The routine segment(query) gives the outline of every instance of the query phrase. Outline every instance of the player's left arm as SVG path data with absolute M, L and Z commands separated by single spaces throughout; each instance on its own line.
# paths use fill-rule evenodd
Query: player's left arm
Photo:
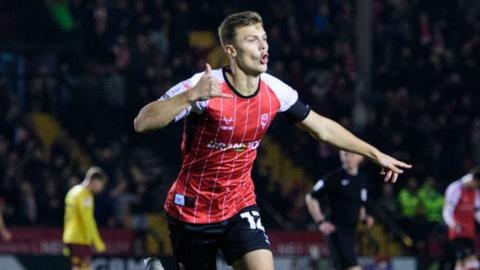
M 87 234 L 92 242 L 95 248 L 99 252 L 104 252 L 106 249 L 105 243 L 100 236 L 94 216 L 94 205 L 93 198 L 89 196 L 79 196 L 77 203 L 79 207 L 79 215 Z
M 356 153 L 365 156 L 382 167 L 382 174 L 386 174 L 384 180 L 395 182 L 399 174 L 403 173 L 403 169 L 411 168 L 411 165 L 407 164 L 381 152 L 376 148 L 355 136 L 336 122 L 320 115 L 311 110 L 308 105 L 304 104 L 298 97 L 298 93 L 289 86 L 272 76 L 265 73 L 261 76 L 272 88 L 279 99 L 280 103 L 279 111 L 284 113 L 288 120 L 297 124 L 297 126 L 309 132 L 314 138 L 343 150 Z
M 411 168 L 412 166 L 404 162 L 398 160 L 380 151 L 376 148 L 364 141 L 360 139 L 336 122 L 328 118 L 322 116 L 311 110 L 306 117 L 301 122 L 297 123 L 297 126 L 307 131 L 316 139 L 343 150 L 356 153 L 365 156 L 382 167 L 382 171 L 385 175 L 384 180 L 395 182 L 397 179 L 399 174 L 403 173 L 403 169 Z

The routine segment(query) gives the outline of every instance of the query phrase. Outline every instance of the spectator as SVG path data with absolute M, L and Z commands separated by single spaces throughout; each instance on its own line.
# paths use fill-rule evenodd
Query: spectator
M 424 251 L 426 236 L 425 234 L 426 230 L 424 211 L 419 193 L 418 181 L 416 177 L 411 177 L 407 180 L 406 187 L 400 190 L 399 193 L 398 198 L 401 211 L 401 218 L 400 223 L 405 232 L 413 239 L 414 249 L 410 251 L 414 254 Z
M 436 179 L 430 176 L 426 178 L 421 188 L 419 189 L 418 194 L 422 206 L 423 204 L 424 213 L 426 220 L 430 225 L 429 226 L 430 230 L 434 226 L 442 221 L 442 211 L 444 200 L 442 195 L 437 189 L 437 184 Z
M 400 206 L 401 214 L 404 218 L 413 219 L 423 214 L 423 211 L 419 195 L 418 185 L 418 181 L 415 177 L 411 177 L 407 180 L 406 187 L 400 190 L 399 193 L 398 198 Z

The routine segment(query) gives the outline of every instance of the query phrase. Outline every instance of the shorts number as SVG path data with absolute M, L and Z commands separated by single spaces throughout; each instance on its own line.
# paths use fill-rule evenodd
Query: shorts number
M 265 230 L 261 222 L 260 213 L 259 215 L 258 211 L 249 211 L 251 212 L 245 212 L 240 214 L 241 218 L 246 218 L 249 223 L 251 229 L 259 229 L 263 231 L 265 231 Z

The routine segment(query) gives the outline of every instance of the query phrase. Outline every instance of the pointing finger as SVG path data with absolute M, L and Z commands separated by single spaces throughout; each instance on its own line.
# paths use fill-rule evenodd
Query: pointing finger
M 410 164 L 405 163 L 400 161 L 398 161 L 397 166 L 399 166 L 403 168 L 412 168 L 412 165 Z
M 398 178 L 398 174 L 396 173 L 394 173 L 392 177 L 391 182 L 394 183 L 396 182 Z
M 387 172 L 384 179 L 385 182 L 388 182 L 391 177 L 393 172 L 391 170 Z

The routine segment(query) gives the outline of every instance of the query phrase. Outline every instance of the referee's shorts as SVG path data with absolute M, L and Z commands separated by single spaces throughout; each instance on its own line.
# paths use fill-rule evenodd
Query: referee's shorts
M 358 265 L 357 258 L 355 252 L 355 228 L 343 227 L 336 225 L 336 230 L 331 234 L 327 237 L 327 242 L 332 260 L 334 268 L 337 270 L 343 270 Z

